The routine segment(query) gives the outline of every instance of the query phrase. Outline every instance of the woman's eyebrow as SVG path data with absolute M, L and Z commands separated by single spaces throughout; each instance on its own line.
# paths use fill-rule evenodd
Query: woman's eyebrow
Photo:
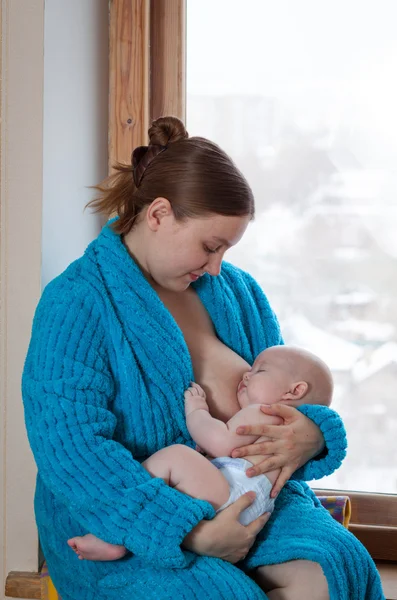
M 220 243 L 221 245 L 225 245 L 225 246 L 229 247 L 231 246 L 230 242 L 224 239 L 225 238 L 219 238 L 221 237 L 214 236 L 214 241 L 216 241 Z

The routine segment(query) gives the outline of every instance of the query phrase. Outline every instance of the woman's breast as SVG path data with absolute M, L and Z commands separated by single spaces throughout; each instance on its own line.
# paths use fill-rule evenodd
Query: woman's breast
M 240 408 L 237 402 L 236 393 L 237 387 L 242 375 L 249 367 L 248 363 L 219 340 L 216 335 L 213 324 L 206 310 L 194 289 L 188 288 L 184 293 L 175 293 L 160 289 L 156 289 L 162 301 L 174 317 L 184 336 L 192 361 L 195 381 L 204 388 L 207 394 L 207 399 L 212 416 L 225 421 L 229 420 Z
M 192 360 L 195 381 L 202 386 L 206 393 L 211 415 L 225 422 L 229 420 L 240 408 L 236 398 L 237 387 L 243 375 L 250 367 L 246 361 L 220 341 L 214 333 L 203 333 L 187 341 L 189 350 Z

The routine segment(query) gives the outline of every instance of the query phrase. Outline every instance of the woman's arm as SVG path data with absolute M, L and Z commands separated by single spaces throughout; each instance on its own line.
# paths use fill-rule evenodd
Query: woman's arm
M 337 413 L 331 409 L 323 406 L 313 405 L 303 405 L 297 409 L 281 404 L 275 404 L 270 406 L 262 406 L 261 410 L 265 413 L 283 418 L 285 425 L 259 425 L 245 426 L 238 429 L 237 434 L 254 434 L 268 436 L 271 440 L 236 449 L 232 454 L 233 458 L 253 454 L 262 454 L 269 455 L 260 463 L 247 471 L 247 475 L 251 476 L 266 472 L 281 467 L 281 472 L 273 487 L 271 496 L 275 497 L 289 478 L 309 480 L 318 479 L 335 471 L 340 465 L 345 457 L 347 444 L 345 431 L 342 421 Z
M 60 290 L 64 293 L 44 293 L 35 317 L 32 336 L 23 376 L 23 394 L 27 431 L 40 476 L 46 487 L 64 504 L 71 515 L 88 531 L 110 543 L 123 545 L 135 554 L 164 567 L 184 567 L 187 561 L 180 546 L 185 537 L 199 522 L 214 515 L 214 511 L 209 503 L 191 498 L 166 485 L 162 479 L 152 478 L 126 448 L 113 439 L 117 421 L 109 407 L 116 391 L 109 364 L 102 320 L 90 291 L 83 287 L 78 290 Z

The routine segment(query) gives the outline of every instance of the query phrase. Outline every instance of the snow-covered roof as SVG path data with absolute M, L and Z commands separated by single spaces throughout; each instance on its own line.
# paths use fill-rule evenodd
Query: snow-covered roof
M 347 305 L 352 306 L 365 306 L 371 303 L 376 299 L 376 295 L 373 291 L 369 290 L 360 290 L 358 289 L 336 295 L 334 299 L 335 304 L 343 306 Z
M 356 382 L 362 381 L 373 375 L 385 367 L 393 363 L 397 363 L 397 343 L 393 342 L 388 342 L 372 352 L 370 356 L 368 356 L 357 362 L 351 374 Z
M 337 332 L 346 333 L 351 333 L 369 341 L 384 342 L 388 342 L 393 336 L 395 332 L 395 326 L 390 323 L 383 323 L 375 321 L 353 319 L 349 318 L 335 323 L 334 328 Z

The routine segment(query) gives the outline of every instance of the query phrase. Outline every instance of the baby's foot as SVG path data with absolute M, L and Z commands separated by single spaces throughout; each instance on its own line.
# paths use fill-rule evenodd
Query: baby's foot
M 128 552 L 126 548 L 122 546 L 109 544 L 91 534 L 86 535 L 81 537 L 79 536 L 69 539 L 67 543 L 78 556 L 80 560 L 87 559 L 85 560 L 102 561 L 112 561 L 120 559 Z

